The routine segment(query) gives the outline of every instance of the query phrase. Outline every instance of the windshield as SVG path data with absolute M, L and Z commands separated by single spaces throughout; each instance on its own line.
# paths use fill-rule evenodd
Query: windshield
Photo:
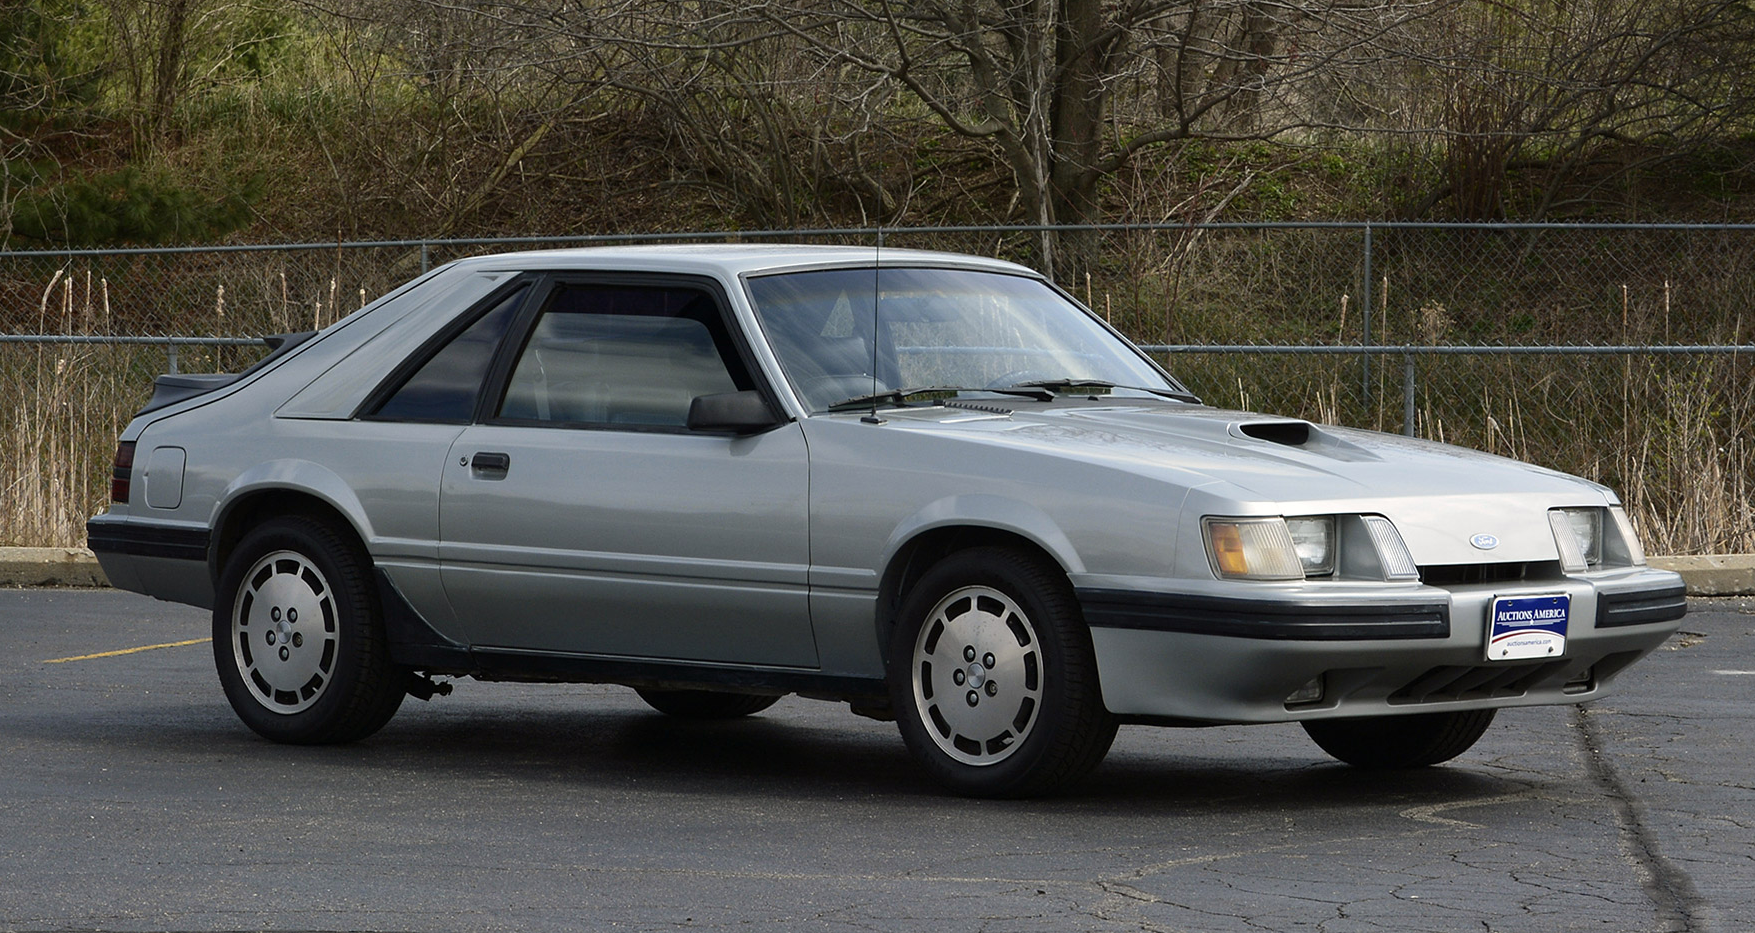
M 981 271 L 921 268 L 868 268 L 789 273 L 750 278 L 747 285 L 760 323 L 795 390 L 812 411 L 825 411 L 841 402 L 928 386 L 940 390 L 994 390 L 1036 382 L 1051 386 L 1116 386 L 1179 394 L 1185 391 L 1097 320 L 1038 279 Z

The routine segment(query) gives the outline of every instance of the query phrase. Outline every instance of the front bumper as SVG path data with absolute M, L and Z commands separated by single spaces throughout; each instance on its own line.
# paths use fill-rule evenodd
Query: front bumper
M 1668 639 L 1687 610 L 1681 577 L 1669 572 L 1639 568 L 1561 580 L 1404 589 L 1394 600 L 1324 597 L 1317 586 L 1265 597 L 1166 594 L 1082 586 L 1076 590 L 1091 630 L 1106 707 L 1125 719 L 1198 723 L 1259 723 L 1460 709 L 1584 702 L 1602 696 L 1615 675 Z M 1494 597 L 1563 593 L 1571 596 L 1571 616 L 1563 656 L 1512 662 L 1487 662 L 1488 616 Z M 1321 685 L 1320 700 L 1288 703 L 1288 698 L 1314 681 Z

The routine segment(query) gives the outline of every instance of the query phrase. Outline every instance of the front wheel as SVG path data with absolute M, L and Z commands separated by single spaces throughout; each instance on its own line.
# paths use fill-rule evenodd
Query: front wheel
M 1492 723 L 1496 710 L 1481 709 L 1404 715 L 1304 721 L 1303 727 L 1316 744 L 1333 757 L 1348 764 L 1367 769 L 1401 769 L 1430 766 L 1451 760 L 1471 748 Z
M 326 744 L 354 741 L 377 731 L 393 716 L 406 692 L 407 673 L 390 662 L 385 631 L 370 577 L 370 560 L 358 543 L 324 523 L 301 516 L 272 519 L 247 533 L 227 561 L 213 615 L 213 650 L 222 686 L 235 712 L 252 730 L 273 741 L 296 744 Z
M 1118 724 L 1103 704 L 1090 637 L 1066 579 L 1056 567 L 1031 555 L 1010 549 L 988 548 L 955 553 L 932 567 L 906 595 L 891 645 L 890 686 L 900 732 L 911 751 L 934 778 L 958 793 L 984 797 L 1025 797 L 1057 791 L 1082 777 L 1101 761 L 1113 740 Z

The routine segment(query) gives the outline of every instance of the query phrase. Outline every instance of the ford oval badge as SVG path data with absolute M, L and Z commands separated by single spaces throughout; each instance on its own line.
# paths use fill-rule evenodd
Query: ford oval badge
M 1499 542 L 1496 536 L 1491 534 L 1481 533 L 1471 537 L 1470 542 L 1473 547 L 1483 550 L 1490 550 L 1496 548 Z

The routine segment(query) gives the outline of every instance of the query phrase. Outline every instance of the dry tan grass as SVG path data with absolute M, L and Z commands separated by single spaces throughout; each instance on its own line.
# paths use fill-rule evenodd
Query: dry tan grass
M 1434 439 L 1512 456 L 1599 481 L 1620 491 L 1652 553 L 1755 552 L 1755 359 L 1744 357 L 1650 357 L 1501 356 L 1418 359 L 1418 432 Z M 330 323 L 416 269 L 407 249 L 176 257 L 104 257 L 84 267 L 44 264 L 0 280 L 0 302 L 13 332 L 258 335 Z M 1380 244 L 1373 338 L 1378 343 L 1523 342 L 1743 342 L 1742 322 L 1701 311 L 1698 306 L 1744 308 L 1752 263 L 1722 262 L 1706 278 L 1687 284 L 1651 272 L 1607 288 L 1599 278 L 1615 261 L 1551 233 L 1544 241 L 1567 247 L 1537 269 L 1544 282 L 1517 285 L 1444 272 L 1439 249 Z M 1128 236 L 1113 243 L 1119 266 L 1080 282 L 1080 295 L 1141 342 L 1328 344 L 1360 342 L 1362 315 L 1348 289 L 1347 249 L 1355 234 L 1293 232 L 1208 236 L 1195 245 L 1167 236 Z M 104 508 L 116 435 L 149 394 L 152 376 L 167 369 L 163 347 L 0 347 L 0 544 L 78 545 L 86 518 Z M 1402 430 L 1401 371 L 1397 359 L 1374 359 L 1368 382 L 1356 357 L 1229 356 L 1187 353 L 1168 365 L 1210 403 L 1390 431 Z M 233 370 L 249 363 L 259 352 L 181 349 L 183 371 Z M 1446 232 L 1469 262 L 1518 244 Z M 898 238 L 898 245 L 994 251 L 997 243 Z M 1537 311 L 1486 313 L 1495 301 Z
M 1576 358 L 1524 357 L 1476 367 L 1477 391 L 1458 393 L 1454 374 L 1443 384 L 1450 389 L 1420 393 L 1421 430 L 1428 437 L 1539 463 L 1613 485 L 1621 494 L 1652 553 L 1755 553 L 1755 447 L 1746 426 L 1755 424 L 1755 401 L 1747 363 L 1692 361 L 1688 378 L 1677 377 L 1674 366 L 1633 366 L 1629 405 L 1613 394 L 1606 405 L 1592 406 L 1588 390 L 1563 403 L 1542 394 L 1578 375 Z M 0 545 L 77 546 L 83 542 L 85 520 L 105 507 L 116 436 L 149 393 L 150 377 L 166 364 L 162 347 L 24 347 L 0 346 L 0 436 L 6 439 L 0 454 Z M 1214 404 L 1305 416 L 1321 421 L 1400 430 L 1400 394 L 1393 385 L 1369 411 L 1357 404 L 1356 360 L 1297 360 L 1266 356 L 1224 360 L 1173 359 L 1170 363 Z M 213 356 L 183 348 L 184 370 L 213 370 Z M 1709 377 L 1741 370 L 1740 395 Z M 1621 364 L 1598 366 L 1620 382 Z M 1505 365 L 1525 371 L 1509 378 Z
M 1418 433 L 1431 439 L 1495 453 L 1579 475 L 1615 488 L 1624 500 L 1646 546 L 1654 554 L 1755 553 L 1755 443 L 1755 360 L 1728 357 L 1582 358 L 1577 356 L 1431 357 L 1421 361 L 1416 396 Z M 1180 355 L 1169 363 L 1208 403 L 1311 418 L 1320 422 L 1400 432 L 1402 399 L 1399 382 L 1385 377 L 1369 405 L 1362 400 L 1357 357 L 1224 356 Z
M 5 443 L 0 458 L 0 487 L 5 493 L 0 515 L 0 544 L 72 546 L 83 542 L 85 519 L 102 508 L 108 497 L 108 473 L 117 435 L 146 394 L 130 377 L 129 358 L 135 354 L 128 348 L 84 345 L 7 345 L 0 348 L 0 434 Z M 105 326 L 108 315 L 107 284 L 100 279 L 62 275 L 58 270 L 42 293 L 38 306 L 39 329 L 67 334 L 89 334 Z

